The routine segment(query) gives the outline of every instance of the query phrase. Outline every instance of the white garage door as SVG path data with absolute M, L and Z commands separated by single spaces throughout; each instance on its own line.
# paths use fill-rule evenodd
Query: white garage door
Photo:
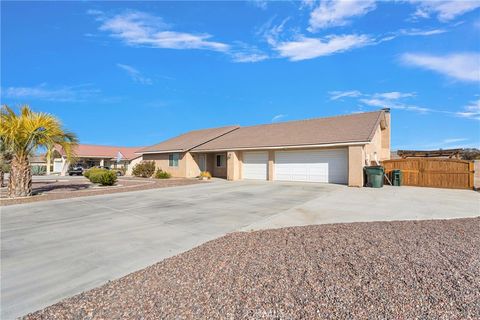
M 348 150 L 346 149 L 336 149 L 316 151 L 281 151 L 275 153 L 275 180 L 293 181 L 321 182 L 346 184 L 348 181 Z
M 62 160 L 54 160 L 53 172 L 56 173 L 61 173 L 63 167 L 63 163 Z
M 244 152 L 243 155 L 243 179 L 266 180 L 267 178 L 268 152 Z

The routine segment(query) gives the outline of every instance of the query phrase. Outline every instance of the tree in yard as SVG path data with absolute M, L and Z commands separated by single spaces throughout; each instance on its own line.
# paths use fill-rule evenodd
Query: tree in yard
M 0 187 L 4 187 L 5 185 L 4 180 L 4 176 L 6 172 L 9 172 L 10 164 L 12 157 L 11 151 L 7 149 L 5 143 L 3 143 L 3 140 L 0 136 Z
M 32 154 L 39 148 L 45 148 L 48 150 L 55 146 L 61 146 L 70 160 L 74 155 L 74 149 L 78 142 L 75 134 L 64 130 L 60 122 L 55 116 L 45 113 L 40 113 L 34 112 L 27 106 L 23 106 L 18 115 L 6 105 L 1 107 L 0 116 L 0 139 L 4 148 L 10 151 L 12 156 L 10 167 L 10 173 L 7 193 L 9 197 L 23 197 L 32 195 L 32 175 L 28 157 Z

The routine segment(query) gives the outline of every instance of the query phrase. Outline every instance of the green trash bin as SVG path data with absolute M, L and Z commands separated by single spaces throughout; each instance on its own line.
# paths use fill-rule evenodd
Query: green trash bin
M 381 166 L 368 166 L 364 168 L 367 176 L 367 187 L 379 188 L 383 187 L 384 177 L 384 168 Z
M 393 171 L 392 169 L 392 182 L 393 186 L 401 186 L 402 184 L 402 171 L 398 169 L 394 169 Z

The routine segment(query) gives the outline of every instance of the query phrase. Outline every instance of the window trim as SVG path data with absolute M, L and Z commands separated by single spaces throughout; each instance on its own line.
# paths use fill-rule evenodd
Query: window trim
M 215 164 L 217 168 L 225 168 L 226 166 L 226 155 L 222 153 L 218 153 L 220 154 L 215 154 Z M 219 156 L 224 158 L 223 165 L 221 159 L 220 161 L 220 167 L 218 164 L 218 158 Z

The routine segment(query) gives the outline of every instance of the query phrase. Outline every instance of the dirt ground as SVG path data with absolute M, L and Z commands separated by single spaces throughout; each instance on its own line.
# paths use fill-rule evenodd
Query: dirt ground
M 465 219 L 358 223 L 322 225 L 278 229 L 245 233 L 233 233 L 82 294 L 73 297 L 25 317 L 25 319 L 262 319 L 411 319 L 480 319 L 480 218 Z
M 33 189 L 33 196 L 24 198 L 11 199 L 7 199 L 7 188 L 0 188 L 0 206 L 34 202 L 39 201 L 74 198 L 77 197 L 115 193 L 168 187 L 186 185 L 205 182 L 194 179 L 173 178 L 169 179 L 148 179 L 125 177 L 120 177 L 114 186 L 103 186 L 95 185 L 85 178 L 77 178 L 69 180 L 59 179 L 51 178 L 53 179 L 33 181 L 32 187 Z

